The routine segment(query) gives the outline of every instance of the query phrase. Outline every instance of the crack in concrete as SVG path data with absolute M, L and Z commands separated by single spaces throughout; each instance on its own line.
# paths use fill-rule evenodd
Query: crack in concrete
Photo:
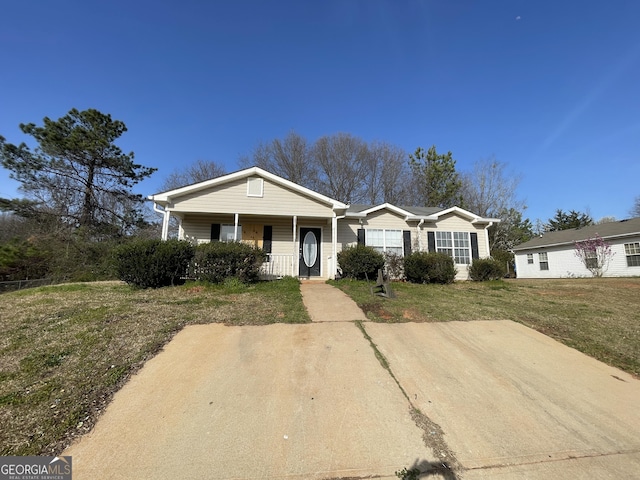
M 406 399 L 409 404 L 410 415 L 415 424 L 423 431 L 423 441 L 426 447 L 432 449 L 438 460 L 437 462 L 428 462 L 426 461 L 419 463 L 417 459 L 412 468 L 419 468 L 422 473 L 433 473 L 437 472 L 442 473 L 446 480 L 454 480 L 459 479 L 454 472 L 464 470 L 457 459 L 454 453 L 448 446 L 444 438 L 444 433 L 441 427 L 418 409 L 413 403 L 408 395 L 394 374 L 386 358 L 378 348 L 366 330 L 362 321 L 355 321 L 354 323 L 369 343 L 376 357 L 382 366 L 388 373 L 394 381 Z M 425 472 L 421 470 L 425 467 L 429 469 Z
M 624 450 L 616 452 L 601 453 L 595 454 L 575 455 L 571 455 L 561 458 L 554 458 L 534 461 L 503 464 L 481 465 L 483 466 L 465 468 L 465 470 L 481 470 L 505 468 L 509 468 L 518 466 L 535 465 L 549 463 L 554 463 L 572 460 L 607 457 L 611 456 L 631 454 L 640 453 L 640 449 L 634 449 L 630 450 Z

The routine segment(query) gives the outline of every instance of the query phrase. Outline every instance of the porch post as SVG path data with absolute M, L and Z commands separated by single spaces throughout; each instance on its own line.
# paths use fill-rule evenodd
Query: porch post
M 331 270 L 329 273 L 329 278 L 334 280 L 337 272 L 337 216 L 334 210 L 332 220 L 332 261 Z
M 237 240 L 238 231 L 239 215 L 237 212 L 234 216 L 234 242 L 238 241 Z
M 292 244 L 293 252 L 292 271 L 291 273 L 293 277 L 297 277 L 296 272 L 298 268 L 298 250 L 296 246 L 297 232 L 297 216 L 293 216 L 292 222 L 293 224 L 293 229 L 292 236 L 293 240 Z

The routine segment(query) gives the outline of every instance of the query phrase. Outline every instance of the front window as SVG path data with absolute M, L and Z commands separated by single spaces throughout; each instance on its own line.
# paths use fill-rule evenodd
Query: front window
M 467 265 L 471 263 L 470 246 L 469 236 L 468 232 L 453 232 L 454 244 L 454 257 L 455 263 L 460 264 L 467 264 Z
M 436 251 L 453 257 L 456 264 L 471 264 L 471 259 L 470 238 L 468 232 L 448 232 L 436 231 Z
M 549 270 L 548 255 L 546 252 L 542 252 L 544 253 L 539 253 L 539 256 L 540 270 Z
M 225 242 L 233 242 L 235 236 L 234 233 L 235 229 L 235 225 L 231 224 L 222 224 L 220 231 L 220 241 Z M 242 241 L 242 229 L 241 225 L 238 225 L 237 230 L 237 238 L 235 238 L 236 241 Z
M 440 232 L 436 231 L 436 251 L 442 253 L 446 254 L 453 257 L 453 244 L 451 236 L 451 232 Z
M 376 250 L 382 253 L 392 253 L 401 256 L 403 255 L 403 241 L 402 230 L 380 229 L 367 229 L 365 240 L 366 245 L 372 247 Z
M 532 264 L 534 263 L 533 254 L 527 254 L 527 262 L 528 264 Z
M 635 242 L 633 243 L 625 244 L 624 246 L 625 250 L 625 254 L 627 259 L 627 266 L 632 267 L 636 266 L 640 266 L 640 242 Z
M 597 269 L 601 267 L 598 264 L 598 259 L 595 253 L 596 252 L 588 252 L 585 258 L 585 265 L 587 269 Z

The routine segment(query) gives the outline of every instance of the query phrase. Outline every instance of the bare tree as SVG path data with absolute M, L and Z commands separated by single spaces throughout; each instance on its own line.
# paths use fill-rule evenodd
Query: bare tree
M 239 158 L 239 164 L 243 167 L 257 166 L 307 188 L 315 188 L 317 176 L 317 169 L 310 156 L 309 148 L 306 139 L 292 130 L 284 139 L 275 139 L 269 142 L 263 142 L 258 144 L 249 156 Z
M 630 213 L 632 217 L 640 217 L 640 195 L 636 197 L 634 201 L 634 205 L 631 210 Z
M 321 193 L 346 203 L 355 203 L 366 201 L 366 185 L 370 155 L 370 151 L 365 141 L 346 133 L 340 133 L 330 136 L 324 136 L 317 140 L 312 150 L 312 157 L 319 170 L 317 188 Z
M 520 180 L 520 176 L 510 176 L 506 171 L 506 164 L 493 158 L 479 160 L 475 163 L 471 172 L 463 174 L 463 197 L 465 207 L 474 213 L 487 217 L 499 217 L 501 213 L 512 208 L 521 211 L 526 208 L 524 202 L 516 197 L 516 193 Z
M 213 161 L 202 160 L 198 160 L 185 168 L 175 170 L 165 178 L 164 182 L 161 187 L 162 191 L 167 191 L 179 188 L 188 185 L 204 181 L 224 175 L 226 171 L 224 167 Z
M 369 146 L 368 167 L 366 186 L 366 201 L 372 204 L 387 202 L 397 205 L 408 203 L 409 197 L 408 185 L 410 180 L 410 174 L 407 161 L 407 154 L 403 149 L 385 142 L 375 142 Z
M 523 213 L 526 208 L 525 202 L 517 198 L 517 190 L 520 180 L 519 176 L 509 175 L 506 170 L 507 165 L 493 158 L 478 160 L 474 165 L 472 171 L 463 175 L 463 193 L 464 207 L 476 214 L 486 217 L 500 218 L 501 222 L 489 229 L 490 243 L 493 248 L 503 249 L 507 250 L 529 238 L 534 230 L 528 219 L 522 219 Z

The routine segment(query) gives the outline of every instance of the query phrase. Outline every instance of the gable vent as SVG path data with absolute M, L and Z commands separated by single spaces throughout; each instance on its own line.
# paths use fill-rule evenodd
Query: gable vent
M 247 196 L 252 197 L 262 197 L 263 195 L 264 180 L 260 177 L 247 177 Z

